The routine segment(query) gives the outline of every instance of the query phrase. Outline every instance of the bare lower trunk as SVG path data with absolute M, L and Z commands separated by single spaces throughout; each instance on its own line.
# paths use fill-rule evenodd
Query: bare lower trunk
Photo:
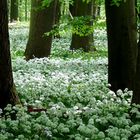
M 18 0 L 11 0 L 11 4 L 10 13 L 10 22 L 17 21 L 18 19 Z
M 73 33 L 72 35 L 72 39 L 70 48 L 71 50 L 84 49 L 82 50 L 86 52 L 90 51 L 91 47 L 92 45 L 93 47 L 93 33 L 87 35 L 83 35 L 81 36 L 78 34 Z M 91 2 L 87 3 L 82 1 L 76 0 L 75 0 L 73 5 L 71 6 L 70 7 L 71 12 L 73 17 L 79 17 L 83 16 L 84 17 L 85 15 L 85 18 L 88 16 L 92 17 L 93 15 L 92 16 L 93 12 L 93 3 Z M 88 21 L 86 26 L 93 26 L 93 22 L 92 21 Z
M 0 108 L 4 108 L 9 104 L 16 105 L 14 104 L 19 103 L 19 99 L 17 95 L 16 94 L 15 85 L 14 87 L 13 79 L 11 63 L 10 50 L 9 38 L 8 27 L 8 23 L 7 6 L 7 1 L 5 0 L 1 0 L 0 3 Z
M 54 17 L 55 15 L 54 10 L 55 6 L 54 5 L 55 1 L 52 2 L 49 7 L 45 7 L 42 9 L 40 9 L 42 0 L 32 0 L 31 16 L 30 25 L 29 37 L 25 52 L 26 61 L 27 60 L 32 59 L 35 57 L 41 58 L 44 57 L 48 57 L 50 55 L 52 42 L 52 35 L 46 36 L 44 36 L 44 33 L 49 32 L 51 31 L 54 21 Z
M 111 4 L 112 0 L 107 0 L 105 1 L 106 9 L 107 28 L 108 44 L 108 57 L 109 61 L 108 74 L 108 81 L 111 85 L 111 90 L 116 91 L 120 89 L 124 90 L 126 88 L 131 89 L 129 90 L 133 89 L 134 83 L 134 78 L 136 70 L 136 64 L 137 50 L 136 23 L 135 4 L 135 0 L 131 0 L 124 2 L 122 1 L 119 7 L 115 6 L 111 6 Z

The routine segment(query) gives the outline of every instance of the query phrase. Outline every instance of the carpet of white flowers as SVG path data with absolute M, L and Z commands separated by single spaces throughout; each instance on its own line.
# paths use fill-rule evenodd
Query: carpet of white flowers
M 95 30 L 95 42 L 97 51 L 94 53 L 84 53 L 81 51 L 77 51 L 73 52 L 69 50 L 70 40 L 69 38 L 54 39 L 52 51 L 52 54 L 49 58 L 35 59 L 26 62 L 23 55 L 28 37 L 28 29 L 24 27 L 25 28 L 14 28 L 10 30 L 11 48 L 13 71 L 15 85 L 23 106 L 18 105 L 14 107 L 10 105 L 7 106 L 6 110 L 10 113 L 16 112 L 17 119 L 12 121 L 7 112 L 7 117 L 0 117 L 0 140 L 140 140 L 140 121 L 132 122 L 129 114 L 132 92 L 127 90 L 124 91 L 118 90 L 118 98 L 113 92 L 108 89 L 109 84 L 107 82 L 107 58 L 106 35 L 105 30 Z M 27 110 L 27 106 L 31 106 L 35 109 L 43 109 L 46 111 L 30 112 Z M 133 108 L 130 112 L 136 112 L 136 117 L 140 119 L 140 114 L 137 108 Z

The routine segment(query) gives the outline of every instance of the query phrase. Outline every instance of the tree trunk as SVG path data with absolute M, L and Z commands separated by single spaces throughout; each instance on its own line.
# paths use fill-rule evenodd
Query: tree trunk
M 11 4 L 10 13 L 10 22 L 17 21 L 18 19 L 18 0 L 11 0 Z
M 93 0 L 93 18 L 95 19 L 100 16 L 100 2 L 98 2 L 95 0 Z
M 138 50 L 137 64 L 136 73 L 135 80 L 135 84 L 134 88 L 133 93 L 132 103 L 139 104 L 140 104 L 140 43 L 139 41 Z
M 96 8 L 97 17 L 100 17 L 101 15 L 100 16 L 101 12 L 101 2 L 100 0 L 97 4 L 97 10 Z
M 138 50 L 137 64 L 136 71 L 135 80 L 135 84 L 133 92 L 132 104 L 135 103 L 136 104 L 140 104 L 140 32 L 139 30 L 139 35 Z M 140 13 L 137 13 L 138 20 L 140 20 Z
M 25 0 L 25 21 L 27 21 L 28 17 L 28 11 L 27 13 L 28 7 L 28 2 L 29 1 Z
M 137 38 L 136 23 L 135 4 L 135 0 L 131 0 L 123 1 L 120 3 L 119 7 L 111 5 L 112 0 L 105 0 L 106 14 L 107 27 L 108 45 L 108 64 L 108 81 L 111 85 L 111 90 L 115 91 L 115 92 L 119 89 L 125 90 L 123 89 L 127 88 L 131 90 L 132 88 L 133 90 L 134 82 L 134 76 L 136 71 L 136 67 L 137 47 Z
M 11 65 L 10 48 L 9 39 L 8 26 L 8 22 L 7 5 L 7 0 L 1 0 L 0 3 L 0 108 L 3 109 L 5 108 L 7 104 L 10 104 L 14 105 L 19 102 L 18 96 L 16 95 L 15 88 L 13 82 L 13 78 Z
M 52 24 L 56 25 L 57 28 L 59 28 L 60 14 L 61 16 L 60 5 L 61 7 L 59 0 L 55 0 L 54 9 L 55 16 L 54 17 L 54 23 Z M 58 31 L 56 35 L 54 35 L 54 38 L 60 38 L 60 35 Z
M 91 34 L 84 36 L 85 35 L 81 36 L 77 34 L 73 33 L 72 35 L 72 39 L 70 49 L 72 50 L 83 49 L 83 51 L 87 52 L 91 50 L 90 49 L 93 44 L 92 45 L 93 41 L 93 34 Z M 92 18 L 93 14 L 92 16 L 93 12 L 93 5 L 92 1 L 88 3 L 84 2 L 80 0 L 75 0 L 73 5 L 71 7 L 70 5 L 70 10 L 73 17 L 79 17 L 84 16 L 82 17 L 91 16 Z M 93 22 L 89 21 L 88 26 L 93 26 Z
M 29 37 L 25 52 L 25 54 L 26 60 L 33 59 L 35 57 L 41 58 L 44 57 L 48 57 L 50 55 L 52 42 L 52 35 L 46 36 L 44 36 L 44 33 L 51 31 L 54 21 L 55 12 L 54 14 L 55 2 L 57 0 L 52 1 L 49 7 L 47 7 L 41 8 L 41 6 L 42 0 L 32 0 L 31 3 L 31 13 L 30 26 Z

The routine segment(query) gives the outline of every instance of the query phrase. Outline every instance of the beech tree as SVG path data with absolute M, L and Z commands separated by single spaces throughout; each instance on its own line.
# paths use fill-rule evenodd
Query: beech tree
M 55 18 L 55 12 L 54 12 L 56 7 L 57 1 L 58 0 L 53 0 L 50 4 L 49 6 L 45 7 L 42 8 L 42 1 L 44 0 L 32 0 L 31 3 L 31 9 L 30 26 L 29 37 L 26 48 L 25 53 L 26 60 L 32 59 L 35 57 L 41 58 L 42 57 L 47 57 L 50 55 L 52 42 L 52 35 L 46 36 L 44 36 L 44 33 L 49 32 L 50 32 L 53 26 Z
M 10 13 L 10 22 L 17 21 L 18 19 L 18 0 L 11 0 Z
M 118 4 L 120 5 L 113 5 L 112 0 L 105 0 L 106 18 L 107 27 L 108 47 L 108 81 L 111 85 L 111 90 L 115 91 L 115 92 L 119 89 L 125 90 L 123 89 L 127 88 L 131 90 L 132 88 L 133 90 L 135 78 L 134 80 L 136 69 L 137 48 L 137 37 L 136 22 L 135 1 L 135 0 L 120 1 Z
M 93 12 L 93 2 L 92 0 L 89 2 L 81 0 L 74 0 L 73 3 L 74 4 L 70 6 L 70 10 L 72 14 L 72 15 L 74 18 L 77 17 L 82 20 L 84 20 L 85 25 L 83 23 L 82 27 L 83 29 L 83 26 L 93 26 L 93 23 L 91 19 Z M 90 47 L 92 46 L 93 40 L 93 33 L 87 34 L 88 33 L 83 34 L 85 33 L 80 33 L 78 34 L 74 32 L 72 35 L 72 39 L 70 49 L 72 50 L 81 49 L 79 48 L 84 49 L 82 50 L 86 52 L 90 51 Z M 80 26 L 77 22 L 77 25 L 75 26 Z M 84 32 L 87 32 L 86 28 Z M 74 26 L 73 28 L 75 28 Z M 83 35 L 80 35 L 81 34 Z
M 16 94 L 15 85 L 14 87 L 13 79 L 11 63 L 10 50 L 9 38 L 8 27 L 8 17 L 7 10 L 8 12 L 7 5 L 7 0 L 1 0 L 0 3 L 0 108 L 3 109 L 5 108 L 7 104 L 9 104 L 16 105 L 14 104 L 19 103 L 19 99 L 17 95 Z
M 136 68 L 135 81 L 133 93 L 132 103 L 139 104 L 140 104 L 140 26 L 139 29 L 139 34 L 138 49 L 137 64 Z M 137 16 L 139 23 L 140 21 L 140 8 L 139 6 L 139 11 L 137 11 Z
M 137 64 L 136 70 L 135 81 L 133 93 L 132 103 L 139 104 L 140 104 L 140 41 L 139 39 L 138 47 L 138 51 Z
M 28 17 L 28 11 L 27 13 L 28 7 L 28 2 L 29 1 L 25 0 L 25 21 L 27 21 Z

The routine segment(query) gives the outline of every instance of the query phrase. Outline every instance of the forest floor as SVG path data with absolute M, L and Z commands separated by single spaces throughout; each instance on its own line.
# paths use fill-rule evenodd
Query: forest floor
M 94 35 L 96 50 L 95 52 L 85 53 L 81 50 L 73 52 L 69 50 L 71 40 L 69 36 L 63 36 L 62 38 L 53 40 L 52 51 L 50 58 L 42 58 L 40 59 L 36 58 L 27 62 L 24 59 L 24 53 L 28 37 L 28 27 L 22 26 L 15 28 L 13 26 L 10 30 L 11 53 L 13 69 L 14 81 L 20 98 L 23 105 L 23 107 L 17 106 L 13 108 L 17 111 L 17 120 L 10 120 L 2 118 L 0 120 L 0 128 L 1 130 L 0 139 L 9 139 L 28 140 L 32 139 L 39 140 L 92 140 L 139 140 L 140 136 L 140 122 L 132 122 L 128 112 L 130 109 L 130 103 L 132 95 L 132 92 L 127 90 L 124 91 L 118 90 L 118 97 L 116 97 L 115 93 L 109 90 L 108 86 L 110 86 L 107 82 L 107 70 L 108 66 L 107 57 L 107 45 L 106 32 L 105 28 L 99 28 L 94 31 Z M 140 118 L 137 108 L 133 108 L 131 111 L 136 112 Z M 6 109 L 10 111 L 12 107 L 9 105 Z M 32 106 L 33 108 L 29 111 L 27 106 Z

